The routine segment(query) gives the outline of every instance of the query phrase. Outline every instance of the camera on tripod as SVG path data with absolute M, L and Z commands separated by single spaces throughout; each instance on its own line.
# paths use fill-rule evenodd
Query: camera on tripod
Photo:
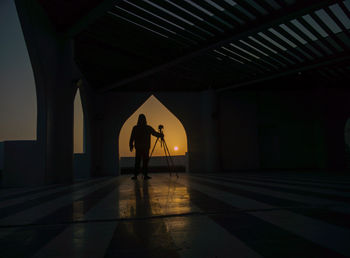
M 157 139 L 155 142 L 150 155 L 149 158 L 151 158 L 158 141 L 160 142 L 160 146 L 164 151 L 165 156 L 164 156 L 166 160 L 170 174 L 171 177 L 172 172 L 175 172 L 177 177 L 179 176 L 175 170 L 174 162 L 171 155 L 167 145 L 165 141 L 163 132 L 164 126 L 160 124 L 158 127 L 159 131 L 160 137 L 157 137 Z
M 175 172 L 177 177 L 179 176 L 175 170 L 174 162 L 171 155 L 167 145 L 165 141 L 163 132 L 164 126 L 160 124 L 158 127 L 159 131 L 159 133 L 163 136 L 157 137 L 157 139 L 155 142 L 153 147 L 149 158 L 151 158 L 158 141 L 160 141 L 160 147 L 164 149 L 164 152 L 167 164 L 169 169 L 170 175 L 171 177 L 172 172 Z

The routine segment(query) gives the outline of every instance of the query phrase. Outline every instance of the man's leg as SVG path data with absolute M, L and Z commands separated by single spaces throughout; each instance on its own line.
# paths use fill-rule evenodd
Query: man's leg
M 138 175 L 140 169 L 141 157 L 140 152 L 136 150 L 135 161 L 134 176 L 133 175 L 132 179 L 137 179 L 137 175 Z
M 145 179 L 149 179 L 152 178 L 148 176 L 148 171 L 149 155 L 149 150 L 146 150 L 143 154 L 143 171 L 144 177 Z

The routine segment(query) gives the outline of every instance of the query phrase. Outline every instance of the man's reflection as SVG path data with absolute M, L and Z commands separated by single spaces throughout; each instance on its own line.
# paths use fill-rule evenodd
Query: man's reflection
M 143 180 L 142 183 L 142 188 L 140 183 L 137 179 L 135 182 L 134 180 L 134 185 L 135 205 L 135 210 L 136 214 L 133 215 L 136 217 L 147 217 L 152 215 L 151 203 L 150 199 L 149 190 L 149 185 L 147 180 Z
M 152 211 L 152 205 L 156 205 L 155 201 L 153 200 L 154 196 L 151 186 L 148 180 L 138 181 L 140 180 L 135 180 L 131 186 L 132 194 L 129 200 L 133 204 L 129 207 L 130 215 L 130 220 L 121 222 L 118 228 L 118 237 L 115 241 L 117 244 L 116 248 L 120 257 L 153 257 L 157 258 L 164 257 L 178 257 L 173 241 L 169 233 L 166 225 L 163 219 L 157 218 L 152 218 L 152 215 L 159 214 L 155 211 Z

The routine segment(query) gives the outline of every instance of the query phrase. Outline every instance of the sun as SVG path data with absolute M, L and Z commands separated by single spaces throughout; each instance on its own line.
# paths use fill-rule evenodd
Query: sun
M 174 151 L 178 151 L 179 147 L 178 149 L 178 146 L 175 146 L 174 149 Z

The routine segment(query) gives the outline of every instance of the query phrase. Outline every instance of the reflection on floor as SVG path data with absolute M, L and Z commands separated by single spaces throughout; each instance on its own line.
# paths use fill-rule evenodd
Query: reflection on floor
M 172 257 L 350 257 L 350 176 L 332 176 L 309 174 L 241 173 L 233 174 L 180 175 L 179 179 L 163 174 L 154 174 L 149 182 L 139 179 L 133 182 L 127 175 L 116 178 L 101 178 L 64 186 L 51 186 L 33 189 L 24 189 L 0 190 L 0 257 Z

